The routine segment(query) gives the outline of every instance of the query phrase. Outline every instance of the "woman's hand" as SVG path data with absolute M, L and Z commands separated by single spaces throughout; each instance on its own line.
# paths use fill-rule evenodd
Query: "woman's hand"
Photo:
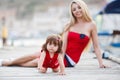
M 103 64 L 102 65 L 101 63 L 100 68 L 111 68 L 107 66 Z

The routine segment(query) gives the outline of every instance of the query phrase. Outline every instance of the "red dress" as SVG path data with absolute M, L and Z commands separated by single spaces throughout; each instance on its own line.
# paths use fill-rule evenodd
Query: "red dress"
M 68 34 L 68 38 L 66 51 L 64 61 L 65 66 L 68 67 L 72 67 L 76 65 L 74 64 L 77 64 L 84 49 L 88 43 L 89 41 L 89 37 L 87 35 L 74 32 L 70 31 Z
M 55 53 L 53 57 L 51 58 L 49 53 L 50 52 L 46 51 L 46 55 L 42 66 L 46 68 L 49 68 L 47 67 L 52 68 L 53 68 L 53 69 L 58 67 L 59 65 L 57 58 L 58 58 L 58 53 Z

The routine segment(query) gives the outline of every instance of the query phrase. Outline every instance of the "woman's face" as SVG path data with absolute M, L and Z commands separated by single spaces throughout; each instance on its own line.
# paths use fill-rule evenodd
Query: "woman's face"
M 58 49 L 58 45 L 56 45 L 52 43 L 50 44 L 49 42 L 47 45 L 47 50 L 51 53 L 55 53 Z
M 72 14 L 75 16 L 73 17 L 80 18 L 82 17 L 82 10 L 80 6 L 81 5 L 76 4 L 78 3 L 73 3 L 71 7 Z

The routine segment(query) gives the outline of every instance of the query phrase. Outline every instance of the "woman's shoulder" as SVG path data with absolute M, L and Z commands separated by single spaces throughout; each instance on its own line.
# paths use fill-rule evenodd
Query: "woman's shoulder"
M 87 22 L 87 25 L 91 28 L 96 28 L 96 25 L 95 21 L 90 21 L 92 22 Z
M 64 26 L 64 30 L 66 30 L 70 25 L 70 23 L 66 23 Z
M 92 26 L 96 25 L 95 21 L 91 21 L 86 23 L 89 25 Z

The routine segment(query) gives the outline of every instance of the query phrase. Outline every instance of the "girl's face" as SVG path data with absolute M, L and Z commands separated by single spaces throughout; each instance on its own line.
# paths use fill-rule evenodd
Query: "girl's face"
M 73 3 L 71 7 L 72 15 L 73 13 L 74 17 L 78 18 L 82 17 L 82 10 L 80 6 L 81 5 L 76 4 L 78 3 Z
M 58 49 L 58 45 L 56 45 L 52 43 L 50 44 L 49 42 L 47 45 L 47 50 L 51 53 L 55 53 Z

